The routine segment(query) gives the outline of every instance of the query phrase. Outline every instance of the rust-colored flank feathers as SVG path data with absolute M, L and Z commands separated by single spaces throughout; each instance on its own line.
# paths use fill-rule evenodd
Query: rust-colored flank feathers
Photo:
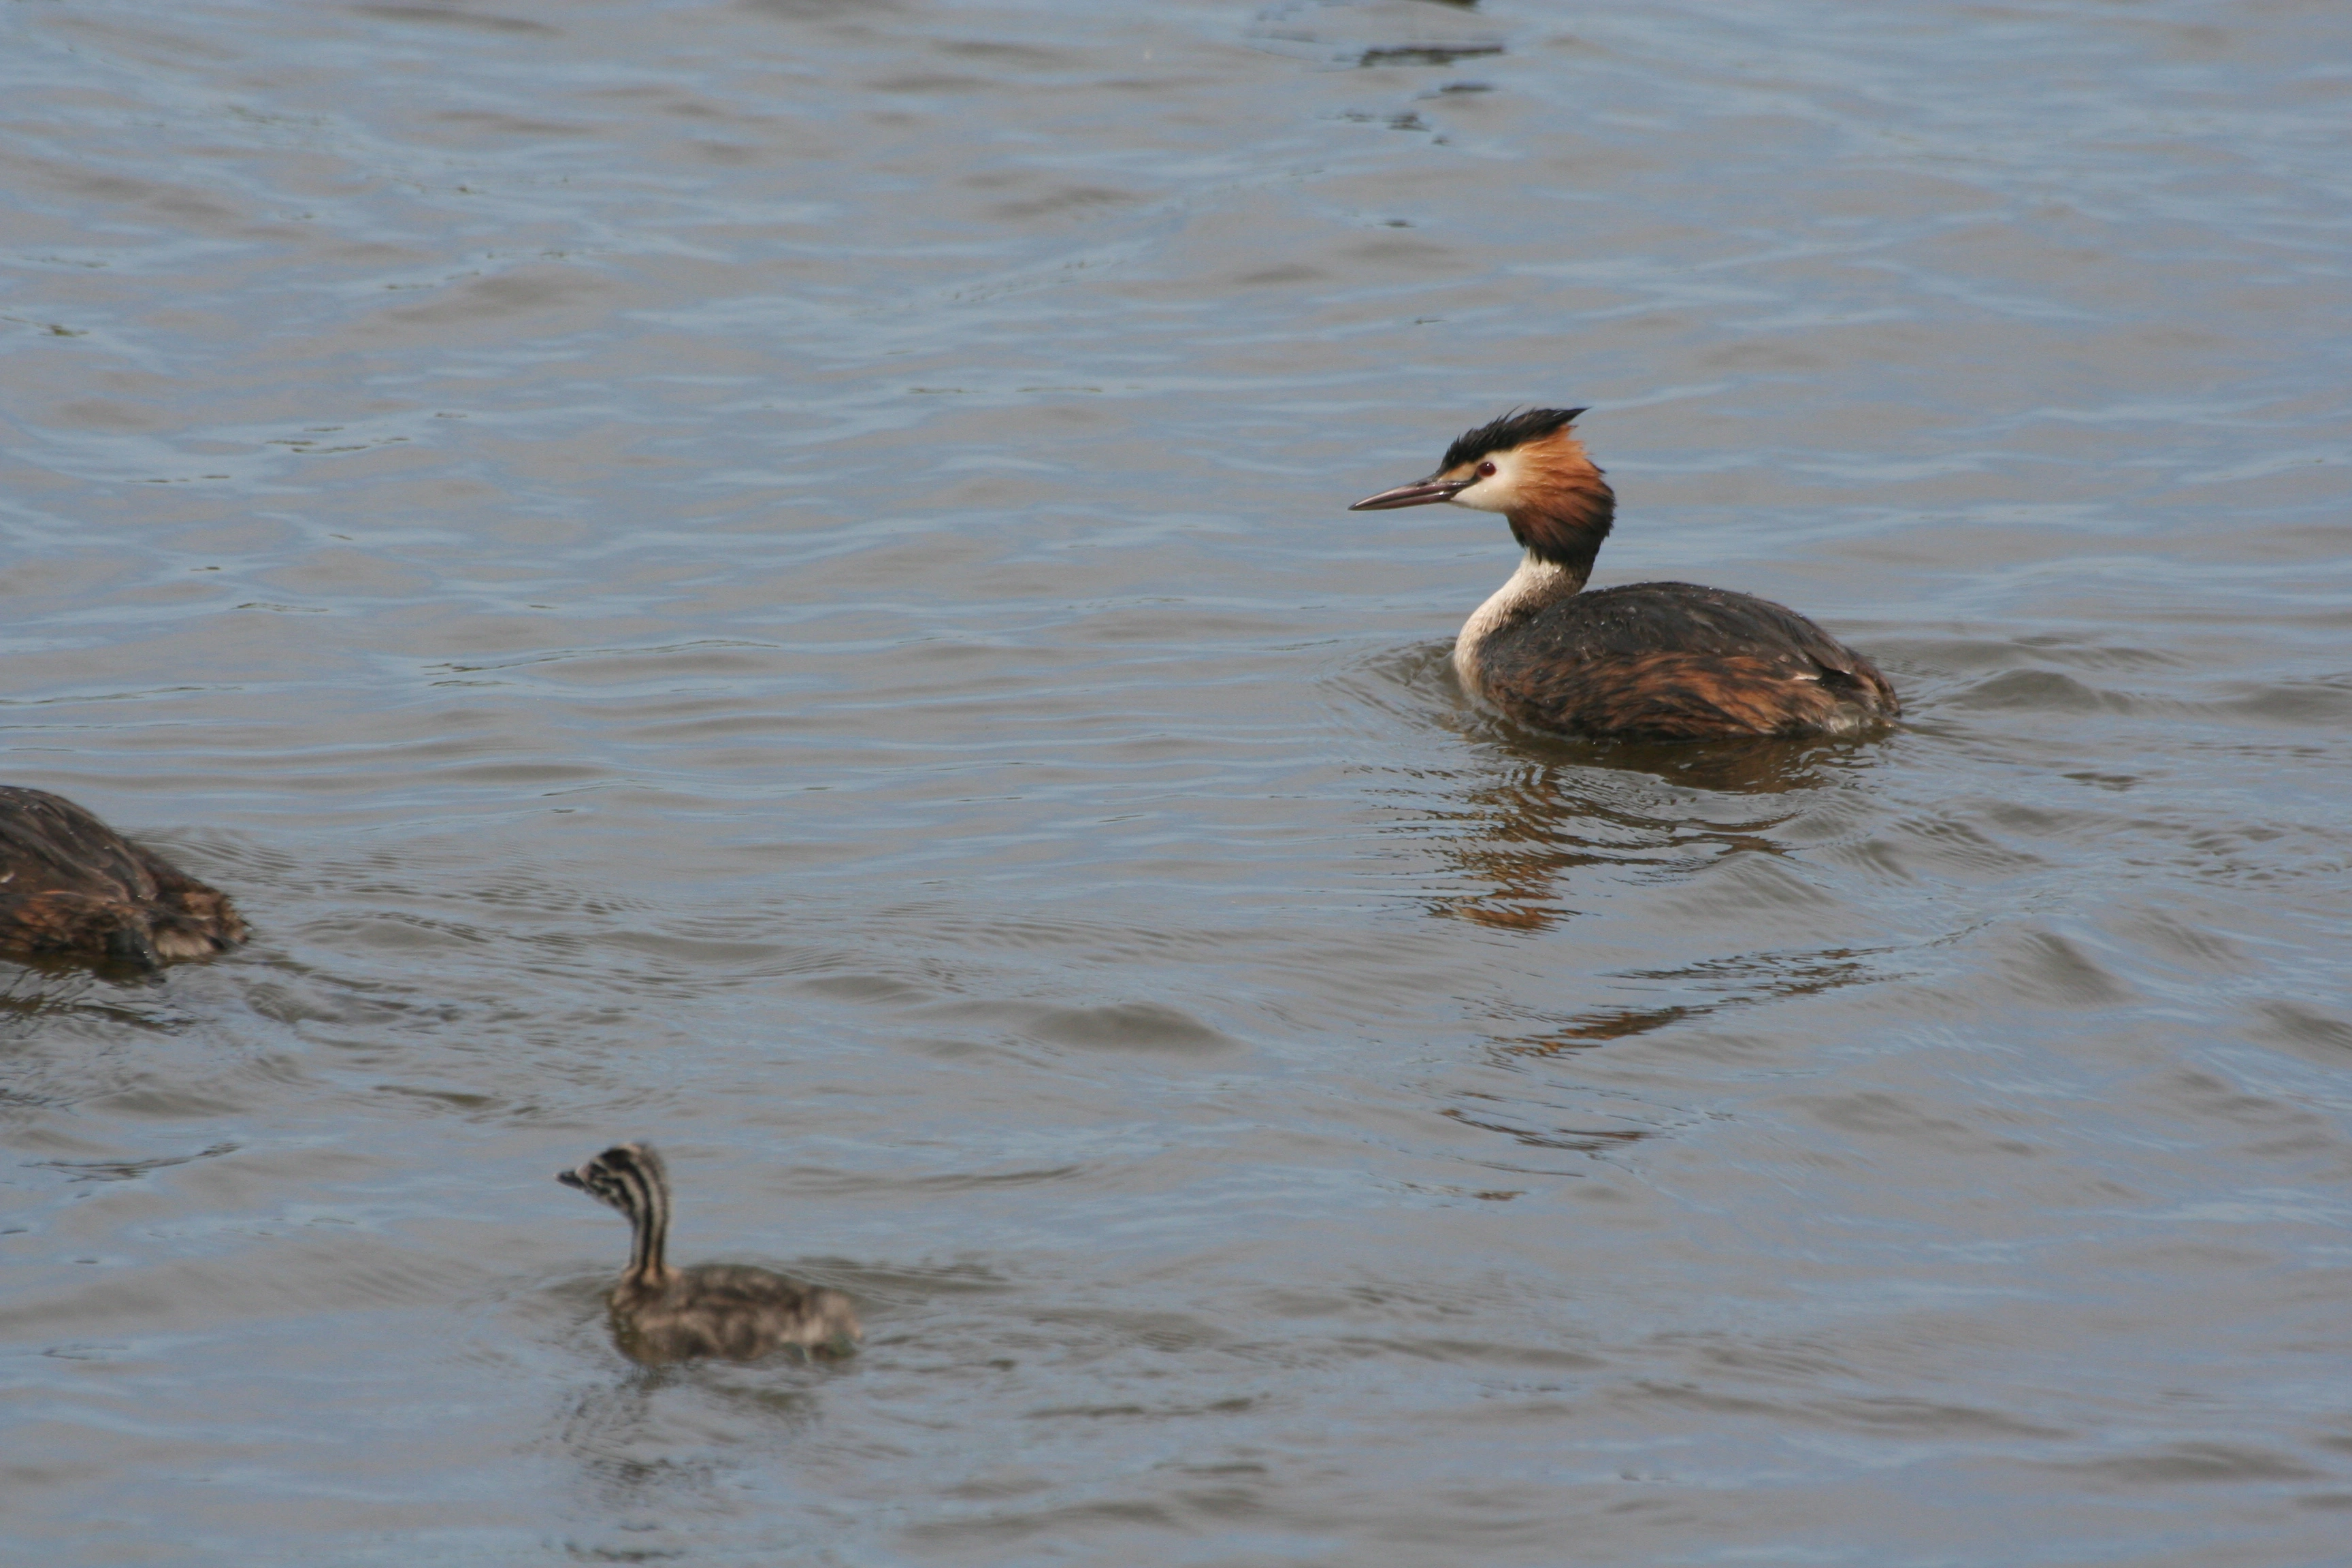
M 664 1258 L 670 1201 L 664 1163 L 649 1144 L 618 1144 L 556 1179 L 610 1205 L 629 1219 L 633 1229 L 630 1263 L 607 1297 L 616 1342 L 632 1358 L 650 1363 L 710 1356 L 749 1362 L 787 1346 L 845 1354 L 856 1342 L 862 1331 L 850 1300 L 835 1291 L 800 1285 L 762 1268 L 736 1265 L 706 1265 L 682 1269 L 669 1267 Z
M 1350 510 L 1385 510 L 1441 502 L 1503 514 L 1526 554 L 1518 571 L 1471 616 L 1457 641 L 1454 663 L 1467 690 L 1516 723 L 1556 733 L 1654 740 L 1855 735 L 1880 727 L 1900 712 L 1894 688 L 1872 663 L 1794 611 L 1748 595 L 1681 583 L 1645 583 L 1583 592 L 1598 552 L 1614 525 L 1615 496 L 1571 426 L 1582 409 L 1534 409 L 1507 415 L 1459 437 L 1430 477 L 1367 498 Z
M 0 785 L 0 952 L 127 964 L 151 971 L 168 960 L 210 956 L 244 942 L 247 930 L 227 896 L 184 873 L 158 854 L 123 837 L 86 810 L 58 795 L 26 787 Z

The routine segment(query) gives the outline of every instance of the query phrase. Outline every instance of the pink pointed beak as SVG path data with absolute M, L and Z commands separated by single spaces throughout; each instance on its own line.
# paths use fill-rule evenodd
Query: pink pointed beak
M 1447 501 L 1474 481 L 1466 479 L 1440 479 L 1433 477 L 1385 490 L 1353 503 L 1348 510 L 1391 510 Z

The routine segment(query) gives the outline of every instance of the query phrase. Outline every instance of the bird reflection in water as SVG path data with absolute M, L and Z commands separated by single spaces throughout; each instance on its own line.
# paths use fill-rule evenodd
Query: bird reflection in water
M 1596 1008 L 1554 1019 L 1522 1034 L 1492 1037 L 1487 1053 L 1490 1065 L 1523 1074 L 1531 1062 L 1551 1060 L 1769 1002 L 1826 992 L 1887 977 L 1881 960 L 1891 949 L 1827 949 L 1807 952 L 1771 951 L 1660 970 L 1623 972 L 1612 978 L 1706 995 L 1695 1000 L 1653 1005 Z M 1549 1089 L 1507 1095 L 1462 1089 L 1440 1114 L 1462 1125 L 1505 1135 L 1526 1148 L 1600 1156 L 1669 1133 L 1692 1119 L 1692 1112 L 1653 1104 L 1632 1110 L 1622 1091 L 1610 1094 L 1607 1110 L 1596 1105 L 1554 1105 L 1543 1097 L 1561 1089 L 1557 1079 Z M 1528 1170 L 1524 1163 L 1489 1160 L 1494 1169 Z M 1571 1116 L 1570 1124 L 1553 1121 L 1554 1110 Z
M 1805 952 L 1772 951 L 1694 963 L 1669 970 L 1620 972 L 1618 979 L 1712 993 L 1703 1000 L 1649 1006 L 1593 1009 L 1520 1036 L 1496 1038 L 1496 1052 L 1505 1058 L 1551 1057 L 1584 1050 L 1777 1000 L 1816 994 L 1889 977 L 1882 960 L 1892 949 L 1857 949 L 1838 947 Z
M 634 1557 L 685 1555 L 661 1548 L 686 1545 L 665 1535 L 689 1536 L 695 1516 L 732 1514 L 748 1479 L 769 1473 L 817 1426 L 820 1405 L 810 1390 L 777 1382 L 772 1373 L 718 1360 L 642 1367 L 628 1378 L 572 1392 L 554 1416 L 553 1446 L 569 1457 L 603 1509 L 628 1522 L 625 1541 Z M 610 1548 L 591 1544 L 587 1553 L 601 1561 L 611 1557 Z
M 1496 1096 L 1476 1096 L 1472 1098 L 1495 1100 L 1494 1109 L 1475 1110 L 1458 1106 L 1445 1108 L 1440 1114 L 1463 1125 L 1505 1134 L 1528 1146 L 1578 1153 L 1595 1153 L 1618 1149 L 1659 1135 L 1664 1129 L 1645 1127 L 1546 1127 L 1526 1124 L 1517 1112 L 1509 1110 Z
M 1784 854 L 1773 832 L 1806 810 L 1801 794 L 1826 784 L 1843 749 L 1805 742 L 1720 743 L 1521 742 L 1513 751 L 1534 755 L 1466 792 L 1460 805 L 1440 815 L 1465 829 L 1445 844 L 1444 853 L 1481 890 L 1438 901 L 1433 911 L 1498 929 L 1542 931 L 1578 912 L 1561 902 L 1563 887 L 1576 870 L 1594 867 L 1694 871 L 1733 851 Z M 1694 814 L 1694 790 L 1715 795 L 1706 819 Z M 1727 797 L 1753 797 L 1752 809 L 1727 810 Z
M 1474 889 L 1434 904 L 1433 912 L 1501 931 L 1543 933 L 1580 914 L 1570 901 L 1578 872 L 1603 873 L 1621 888 L 1630 868 L 1643 880 L 1668 883 L 1692 877 L 1735 853 L 1785 858 L 1796 852 L 1780 830 L 1808 813 L 1853 763 L 1851 748 L 1800 742 L 1644 746 L 1561 742 L 1540 751 L 1521 742 L 1515 766 L 1466 792 L 1449 817 L 1462 829 L 1443 848 Z M 1589 1049 L 1774 1000 L 1818 994 L 1885 977 L 1887 948 L 1834 945 L 1810 949 L 1772 947 L 1661 968 L 1621 971 L 1607 978 L 1651 994 L 1633 1005 L 1589 1008 L 1495 1040 L 1498 1061 L 1555 1056 Z M 1568 1129 L 1525 1135 L 1519 1128 L 1495 1127 L 1530 1142 L 1597 1150 L 1641 1135 Z

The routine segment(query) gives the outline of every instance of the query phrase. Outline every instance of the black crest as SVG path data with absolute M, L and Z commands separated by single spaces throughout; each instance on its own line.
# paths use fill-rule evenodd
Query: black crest
M 1566 409 L 1540 408 L 1512 412 L 1460 436 L 1448 448 L 1438 471 L 1444 472 L 1497 451 L 1505 451 L 1551 435 L 1570 424 L 1588 409 L 1581 407 Z

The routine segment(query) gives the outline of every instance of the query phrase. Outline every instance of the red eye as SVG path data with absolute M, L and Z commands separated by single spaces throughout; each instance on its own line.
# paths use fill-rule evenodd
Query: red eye
M 1489 461 L 1482 461 L 1478 466 L 1476 473 L 1479 478 L 1492 477 L 1496 471 L 1496 465 Z

